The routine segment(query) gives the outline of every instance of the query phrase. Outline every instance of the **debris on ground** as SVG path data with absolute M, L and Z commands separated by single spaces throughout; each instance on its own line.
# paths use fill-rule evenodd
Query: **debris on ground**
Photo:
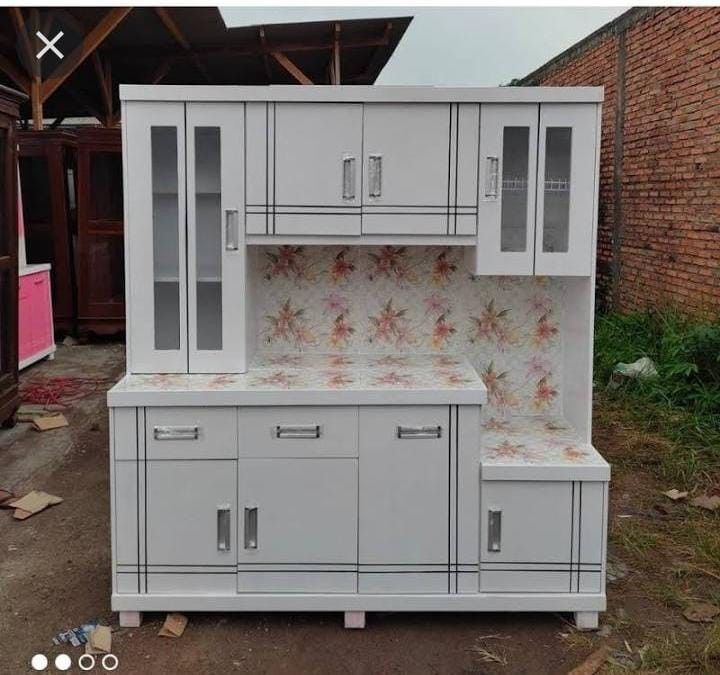
M 626 577 L 629 572 L 628 565 L 616 557 L 608 554 L 606 573 L 606 578 L 608 583 L 613 583 Z
M 579 665 L 568 673 L 568 675 L 594 675 L 603 665 L 607 660 L 610 653 L 610 648 L 607 646 L 602 646 L 591 654 Z
M 47 415 L 37 416 L 32 419 L 33 426 L 38 431 L 46 431 L 69 426 L 68 421 L 62 413 L 54 413 Z
M 93 654 L 102 654 L 111 652 L 112 636 L 111 628 L 109 626 L 99 625 L 89 633 L 86 645 L 86 653 Z
M 63 339 L 62 344 L 69 347 L 75 346 L 78 344 L 78 340 L 72 336 L 68 335 Z
M 694 506 L 708 510 L 713 511 L 717 510 L 720 506 L 720 496 L 717 495 L 709 496 L 705 494 L 698 497 L 692 499 L 690 503 Z
M 178 613 L 168 613 L 164 623 L 159 632 L 158 635 L 164 637 L 178 638 L 182 636 L 188 623 L 188 619 L 185 615 Z
M 643 357 L 632 363 L 617 363 L 613 369 L 608 387 L 612 389 L 619 388 L 626 380 L 643 380 L 657 377 L 658 373 L 655 363 L 648 357 Z
M 713 621 L 715 617 L 720 614 L 720 607 L 709 603 L 700 602 L 689 606 L 683 611 L 683 615 L 688 621 L 696 623 L 709 623 Z
M 18 409 L 16 414 L 17 422 L 22 423 L 33 422 L 35 418 L 47 416 L 57 413 L 61 406 L 53 405 L 27 404 L 22 404 Z
M 90 634 L 98 627 L 99 622 L 96 618 L 79 626 L 60 632 L 54 637 L 52 641 L 54 645 L 69 644 L 76 647 L 87 643 Z
M 674 488 L 661 493 L 665 496 L 674 501 L 685 499 L 688 495 L 688 491 L 680 491 Z
M 21 498 L 8 503 L 13 509 L 15 507 L 14 518 L 20 520 L 26 519 L 50 506 L 61 503 L 64 500 L 60 497 L 41 491 L 33 490 Z
M 17 498 L 11 491 L 4 489 L 0 489 L 0 508 L 4 508 L 8 509 L 13 508 L 10 506 L 10 502 Z

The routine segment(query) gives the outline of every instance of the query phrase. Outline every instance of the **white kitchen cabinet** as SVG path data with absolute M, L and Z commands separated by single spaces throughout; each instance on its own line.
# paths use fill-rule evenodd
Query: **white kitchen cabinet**
M 374 104 L 365 106 L 363 132 L 364 158 L 363 169 L 363 214 L 362 229 L 364 234 L 449 234 L 451 108 L 450 104 Z
M 478 274 L 495 275 L 499 274 L 532 275 L 534 267 L 535 233 L 535 179 L 537 168 L 538 104 L 505 105 L 501 104 L 489 104 L 482 107 L 480 138 L 480 165 L 477 266 Z
M 598 110 L 596 106 L 580 104 L 541 104 L 540 111 L 538 149 L 535 261 L 535 275 L 586 276 L 590 274 L 593 266 L 597 189 L 597 156 L 599 152 L 598 127 Z
M 307 235 L 359 235 L 361 230 L 360 166 L 362 150 L 362 128 L 363 108 L 362 104 L 338 104 L 278 103 L 274 108 L 274 184 L 273 233 L 280 235 L 302 234 Z
M 150 372 L 171 373 L 188 372 L 187 323 L 187 293 L 185 189 L 185 106 L 181 103 L 132 102 L 126 104 L 124 116 L 124 171 L 126 190 L 126 232 L 128 253 L 126 271 L 128 303 L 128 359 L 130 372 Z
M 191 592 L 196 593 L 234 590 L 236 583 L 237 541 L 237 484 L 235 460 L 148 460 L 146 468 L 146 503 L 145 512 L 147 533 L 146 550 L 147 592 Z
M 188 370 L 193 373 L 242 372 L 246 370 L 245 343 L 245 316 L 243 305 L 246 295 L 246 255 L 244 218 L 244 163 L 243 109 L 228 103 L 191 103 L 186 109 L 187 215 L 187 294 Z
M 356 592 L 357 572 L 357 500 L 358 470 L 357 459 L 315 458 L 269 458 L 265 459 L 241 459 L 238 463 L 238 480 L 241 517 L 239 527 L 238 588 L 240 592 Z
M 373 593 L 382 592 L 449 593 L 449 466 L 450 458 L 448 430 L 449 410 L 446 406 L 391 406 L 386 408 L 364 407 L 360 409 L 360 444 L 359 593 Z

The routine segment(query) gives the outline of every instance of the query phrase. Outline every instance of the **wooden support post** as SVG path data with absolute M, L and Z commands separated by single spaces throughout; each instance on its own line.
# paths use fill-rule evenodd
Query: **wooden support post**
M 16 67 L 14 63 L 2 55 L 0 53 L 0 72 L 2 72 L 6 75 L 23 91 L 28 95 L 30 92 L 30 78 L 25 75 L 20 69 Z
M 272 82 L 272 74 L 268 57 L 267 52 L 267 48 L 266 37 L 264 27 L 259 27 L 259 37 L 262 50 L 262 56 L 265 73 L 269 84 Z
M 150 78 L 150 84 L 158 84 L 163 80 L 170 70 L 174 62 L 174 59 L 166 58 L 159 65 Z
M 283 53 L 278 51 L 271 52 L 274 59 L 289 73 L 295 78 L 298 83 L 305 85 L 312 85 L 313 83 L 311 79 L 294 63 Z
M 31 82 L 30 92 L 31 106 L 34 130 L 43 130 L 43 105 L 41 95 L 41 88 L 42 84 L 39 76 L 34 76 Z
M 335 31 L 333 48 L 332 71 L 334 81 L 331 84 L 341 85 L 341 61 L 340 57 L 341 53 L 340 36 L 341 27 L 339 23 L 335 23 Z

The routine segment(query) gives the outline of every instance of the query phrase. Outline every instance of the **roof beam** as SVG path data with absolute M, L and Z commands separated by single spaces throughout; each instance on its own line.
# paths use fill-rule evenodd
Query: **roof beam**
M 110 61 L 103 62 L 97 50 L 92 53 L 93 63 L 97 76 L 105 111 L 105 125 L 109 127 L 108 123 L 112 117 L 113 111 L 112 78 L 111 79 Z
M 167 30 L 184 51 L 187 52 L 198 70 L 207 82 L 212 81 L 204 65 L 200 60 L 197 53 L 194 52 L 189 42 L 180 28 L 170 14 L 167 8 L 163 7 L 155 7 L 154 10 Z
M 341 27 L 339 23 L 335 23 L 333 48 L 332 52 L 331 73 L 331 84 L 336 85 L 341 84 L 341 77 L 340 56 L 341 52 L 340 41 L 340 35 Z
M 305 85 L 312 85 L 313 83 L 311 79 L 294 63 L 282 52 L 274 51 L 270 53 L 280 65 L 290 74 L 295 78 L 298 83 Z
M 151 76 L 149 80 L 151 84 L 159 84 L 167 75 L 172 67 L 174 63 L 174 59 L 170 58 L 165 58 L 159 65 L 156 69 Z
M 39 62 L 35 55 L 25 23 L 21 8 L 17 7 L 10 7 L 8 10 L 18 39 L 26 61 L 26 66 L 29 74 L 33 76 L 39 76 Z
M 127 15 L 133 7 L 117 7 L 108 11 L 93 29 L 85 36 L 81 42 L 64 60 L 57 74 L 42 83 L 41 92 L 41 99 L 44 103 L 67 79 L 106 38 Z
M 259 29 L 259 38 L 262 49 L 262 56 L 265 73 L 268 80 L 268 83 L 272 82 L 272 73 L 269 60 L 267 50 L 266 52 L 267 46 L 266 37 L 264 27 L 260 26 Z

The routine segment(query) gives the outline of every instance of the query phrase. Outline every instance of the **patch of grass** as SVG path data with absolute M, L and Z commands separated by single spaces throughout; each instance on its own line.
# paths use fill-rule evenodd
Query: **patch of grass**
M 662 673 L 695 673 L 699 672 L 716 673 L 720 670 L 720 624 L 714 624 L 705 630 L 704 634 L 699 638 L 686 634 L 673 633 L 653 639 L 641 650 L 641 666 L 643 670 Z
M 614 542 L 636 556 L 643 557 L 658 546 L 659 542 L 659 535 L 651 531 L 644 524 L 628 519 L 618 520 L 611 534 Z
M 667 446 L 648 457 L 661 477 L 687 485 L 698 480 L 712 481 L 712 473 L 720 467 L 720 322 L 687 317 L 671 310 L 623 315 L 613 314 L 597 317 L 595 337 L 595 382 L 601 398 L 618 418 L 630 422 L 638 434 L 662 436 Z M 613 369 L 618 362 L 632 362 L 644 356 L 653 359 L 658 371 L 657 377 L 627 381 L 616 389 L 607 388 Z

